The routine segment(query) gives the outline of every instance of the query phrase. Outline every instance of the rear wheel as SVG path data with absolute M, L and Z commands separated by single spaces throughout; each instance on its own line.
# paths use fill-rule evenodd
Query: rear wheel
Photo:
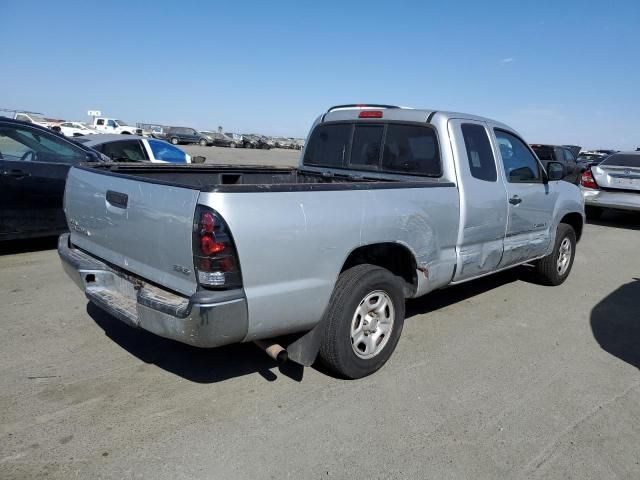
M 173 137 L 173 138 L 170 139 L 170 141 L 173 145 L 177 145 L 179 142 L 178 138 Z
M 405 308 L 402 280 L 387 270 L 373 265 L 363 264 L 351 268 L 343 272 L 336 283 L 325 318 L 326 323 L 319 354 L 321 361 L 332 371 L 340 376 L 353 379 L 367 376 L 381 368 L 390 357 L 398 343 L 403 327 Z
M 599 219 L 602 215 L 604 210 L 600 207 L 586 206 L 585 208 L 585 212 L 587 219 L 594 220 L 595 220 Z
M 536 265 L 536 270 L 539 278 L 545 285 L 556 286 L 562 284 L 568 276 L 571 270 L 575 255 L 576 239 L 576 235 L 574 229 L 568 224 L 561 223 L 558 227 L 556 235 L 555 245 L 552 254 L 538 261 Z

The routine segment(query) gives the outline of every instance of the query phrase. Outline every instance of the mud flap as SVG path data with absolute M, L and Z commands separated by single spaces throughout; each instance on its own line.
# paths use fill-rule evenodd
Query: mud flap
M 325 328 L 325 319 L 323 318 L 314 328 L 287 346 L 288 359 L 301 365 L 308 367 L 314 363 L 319 351 L 323 333 Z

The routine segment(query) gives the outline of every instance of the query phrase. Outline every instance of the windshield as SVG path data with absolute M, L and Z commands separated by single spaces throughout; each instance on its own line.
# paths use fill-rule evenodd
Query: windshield
M 610 156 L 599 164 L 602 166 L 606 165 L 610 166 L 631 167 L 640 168 L 640 154 L 628 153 L 630 154 L 614 154 Z
M 129 125 L 125 122 L 121 120 L 115 120 L 116 124 L 119 126 L 131 126 Z

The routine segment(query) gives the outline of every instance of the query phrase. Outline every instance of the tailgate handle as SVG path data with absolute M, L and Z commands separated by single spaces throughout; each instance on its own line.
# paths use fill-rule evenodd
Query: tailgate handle
M 106 193 L 106 198 L 107 202 L 114 206 L 125 209 L 127 208 L 128 200 L 128 195 L 123 193 L 108 190 Z

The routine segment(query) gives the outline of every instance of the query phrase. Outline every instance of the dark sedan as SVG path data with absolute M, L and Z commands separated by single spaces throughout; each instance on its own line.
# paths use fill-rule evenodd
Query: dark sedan
M 574 152 L 579 151 L 580 147 L 574 146 L 564 146 L 548 145 L 532 144 L 531 147 L 534 151 L 539 159 L 546 168 L 549 162 L 557 162 L 564 165 L 567 173 L 564 180 L 574 184 L 579 184 L 580 173 Z
M 85 162 L 96 162 L 109 160 L 90 148 L 77 143 L 44 127 L 29 123 L 0 117 L 0 240 L 47 236 L 59 234 L 68 229 L 62 206 L 66 177 L 70 167 Z

